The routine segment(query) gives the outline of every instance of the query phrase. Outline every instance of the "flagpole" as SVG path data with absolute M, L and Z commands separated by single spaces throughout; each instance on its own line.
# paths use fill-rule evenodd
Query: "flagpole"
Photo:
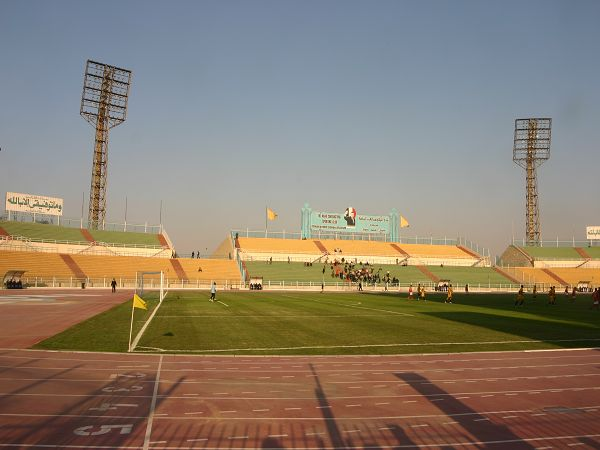
M 132 301 L 132 309 L 131 313 L 130 330 L 129 337 L 128 352 L 131 352 L 131 346 L 132 330 L 134 314 L 134 304 L 135 300 L 133 298 Z

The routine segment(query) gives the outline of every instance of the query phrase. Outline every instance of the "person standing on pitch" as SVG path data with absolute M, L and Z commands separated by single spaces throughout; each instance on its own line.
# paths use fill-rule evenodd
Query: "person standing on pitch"
M 112 293 L 115 293 L 116 291 L 117 282 L 116 281 L 114 277 L 111 282 Z
M 447 295 L 447 299 L 446 299 L 445 303 L 453 303 L 453 289 L 451 283 L 448 287 Z
M 524 300 L 524 287 L 522 284 L 517 294 L 517 296 L 515 302 L 515 306 L 523 306 Z
M 209 301 L 214 302 L 216 298 L 216 293 L 217 289 L 216 282 L 213 282 L 210 292 L 211 293 Z

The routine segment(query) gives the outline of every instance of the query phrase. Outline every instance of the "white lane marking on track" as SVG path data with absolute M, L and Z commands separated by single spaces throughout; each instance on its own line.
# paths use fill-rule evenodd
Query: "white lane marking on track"
M 219 411 L 223 414 L 230 413 L 235 413 L 238 411 L 234 410 L 223 410 L 225 411 Z
M 154 415 L 154 410 L 155 412 L 158 390 L 163 358 L 161 354 L 159 361 L 155 383 L 151 402 L 150 409 L 147 421 L 147 426 L 145 435 L 144 439 L 143 450 L 148 450 L 150 444 L 150 440 Z
M 256 412 L 266 412 L 271 410 L 269 409 L 254 409 L 251 411 Z
M 286 411 L 297 410 L 301 410 L 301 408 L 299 407 L 288 407 L 290 408 L 285 408 Z
M 326 433 L 322 432 L 306 432 L 305 435 L 308 436 L 312 436 L 323 435 Z
M 204 414 L 204 412 L 187 412 L 183 414 L 187 415 L 191 415 Z
M 508 416 L 503 416 L 500 418 L 505 419 L 515 418 L 519 417 L 515 415 L 510 415 Z
M 271 435 L 268 435 L 268 437 L 273 438 L 288 437 L 288 434 L 275 434 Z
M 232 436 L 227 439 L 233 440 L 238 439 L 249 439 L 249 436 Z
M 479 419 L 474 419 L 474 422 L 486 421 L 490 421 L 492 419 L 486 418 L 481 418 Z
M 343 433 L 359 433 L 362 431 L 360 430 L 344 430 Z
M 199 438 L 195 439 L 188 439 L 185 441 L 190 442 L 197 442 L 206 441 L 209 439 L 207 438 Z
M 374 404 L 377 406 L 382 405 L 388 405 L 391 403 L 389 402 L 379 402 Z

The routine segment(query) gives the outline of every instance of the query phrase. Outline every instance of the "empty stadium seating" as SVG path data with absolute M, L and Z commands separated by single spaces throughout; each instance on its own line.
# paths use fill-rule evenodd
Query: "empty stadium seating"
M 166 257 L 167 258 L 171 256 L 172 251 L 166 238 L 162 235 L 148 233 L 90 230 L 26 222 L 0 221 L 0 249 L 78 254 L 77 253 L 93 254 Z
M 31 283 L 37 278 L 47 284 L 54 279 L 59 279 L 65 282 L 74 279 L 80 281 L 88 281 L 93 285 L 101 285 L 114 277 L 120 280 L 125 279 L 131 282 L 135 281 L 136 273 L 143 271 L 164 271 L 165 277 L 174 283 L 190 283 L 215 280 L 236 283 L 240 281 L 240 273 L 235 262 L 230 260 L 200 259 L 178 259 L 114 256 L 67 255 L 51 253 L 1 251 L 0 256 L 0 273 L 4 274 L 9 270 L 26 270 L 24 278 Z M 174 261 L 178 261 L 183 271 L 182 275 L 176 270 Z
M 462 266 L 489 265 L 489 261 L 474 253 L 455 245 L 431 245 L 394 243 L 377 241 L 312 239 L 305 240 L 293 239 L 255 238 L 239 237 L 238 242 L 242 260 L 248 261 L 273 259 L 273 261 L 284 261 L 289 257 L 291 261 L 312 261 L 325 256 L 330 260 L 343 258 L 352 260 L 373 262 L 383 264 L 396 264 L 400 262 L 410 265 L 451 265 Z

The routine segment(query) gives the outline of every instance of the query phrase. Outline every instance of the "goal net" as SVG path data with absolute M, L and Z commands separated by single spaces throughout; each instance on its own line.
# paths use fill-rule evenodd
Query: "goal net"
M 154 292 L 158 293 L 158 298 L 161 303 L 168 292 L 165 288 L 165 281 L 164 272 L 160 271 L 161 272 L 136 272 L 136 294 L 143 298 L 144 294 L 150 292 Z

